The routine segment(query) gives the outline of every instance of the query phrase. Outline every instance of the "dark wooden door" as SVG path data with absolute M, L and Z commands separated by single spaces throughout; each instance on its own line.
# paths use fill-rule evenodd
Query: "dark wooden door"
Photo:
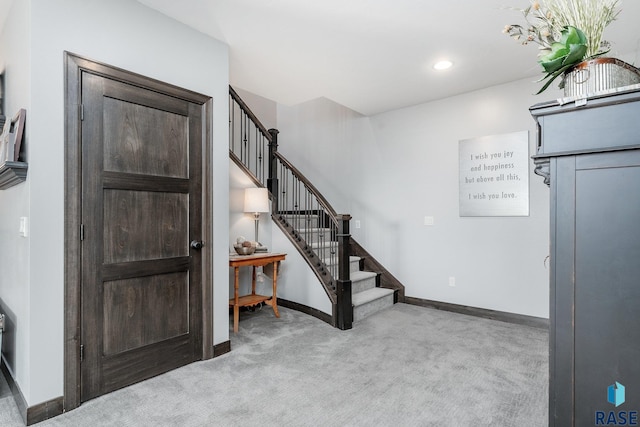
M 202 106 L 153 90 L 149 90 L 88 72 L 82 72 L 81 179 L 81 235 L 81 401 L 86 400 L 202 358 L 202 321 L 201 252 L 189 244 L 202 238 Z

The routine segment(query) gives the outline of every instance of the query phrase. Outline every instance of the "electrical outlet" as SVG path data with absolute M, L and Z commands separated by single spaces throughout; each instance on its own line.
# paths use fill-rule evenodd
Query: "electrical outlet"
M 432 216 L 425 216 L 424 219 L 424 225 L 427 226 L 433 226 L 434 224 L 434 217 Z
M 448 280 L 448 284 L 450 287 L 454 287 L 456 286 L 455 281 L 455 277 L 451 276 L 451 278 L 450 276 Z

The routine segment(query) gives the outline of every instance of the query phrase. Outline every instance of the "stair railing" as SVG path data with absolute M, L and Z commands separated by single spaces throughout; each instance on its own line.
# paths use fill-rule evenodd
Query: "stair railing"
M 332 303 L 333 309 L 332 318 L 334 326 L 344 330 L 352 328 L 353 314 L 349 261 L 350 241 L 349 223 L 351 218 L 349 214 L 338 214 L 311 182 L 285 158 L 278 151 L 278 131 L 274 129 L 266 129 L 230 86 L 229 107 L 229 147 L 231 159 L 252 178 L 255 184 L 269 189 L 272 202 L 272 217 L 298 249 L 319 279 Z

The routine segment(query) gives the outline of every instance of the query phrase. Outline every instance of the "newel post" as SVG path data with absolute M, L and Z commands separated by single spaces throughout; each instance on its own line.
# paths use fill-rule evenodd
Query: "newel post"
M 353 321 L 352 288 L 352 283 L 350 279 L 350 229 L 349 227 L 351 216 L 347 214 L 337 214 L 338 224 L 337 236 L 338 242 L 338 275 L 336 293 L 337 291 L 337 325 L 339 329 L 344 330 L 351 329 Z
M 268 189 L 272 195 L 272 214 L 276 214 L 278 211 L 278 190 L 277 167 L 278 163 L 275 155 L 278 149 L 278 135 L 279 131 L 273 128 L 268 130 L 268 131 L 271 136 L 271 140 L 269 144 L 269 163 L 267 185 Z

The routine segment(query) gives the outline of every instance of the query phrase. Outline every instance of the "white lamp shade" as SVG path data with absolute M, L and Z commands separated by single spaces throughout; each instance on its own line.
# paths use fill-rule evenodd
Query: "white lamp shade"
M 268 190 L 265 188 L 246 188 L 245 191 L 244 208 L 244 212 L 251 213 L 269 212 L 269 205 Z

